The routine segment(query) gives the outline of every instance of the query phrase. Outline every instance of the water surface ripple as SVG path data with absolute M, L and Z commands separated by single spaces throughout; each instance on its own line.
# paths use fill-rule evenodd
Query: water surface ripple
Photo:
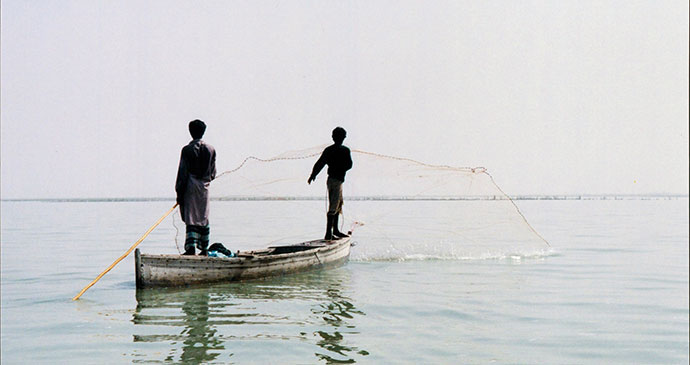
M 133 258 L 126 259 L 75 303 L 70 298 L 116 258 L 170 206 L 168 202 L 2 202 L 2 307 L 2 363 L 118 363 L 301 364 L 380 363 L 486 364 L 590 364 L 613 363 L 676 364 L 688 362 L 688 199 L 670 200 L 644 200 L 520 201 L 518 206 L 553 247 L 540 253 L 518 252 L 509 248 L 474 257 L 446 242 L 434 247 L 423 230 L 405 240 L 382 261 L 366 255 L 391 246 L 390 235 L 381 242 L 363 229 L 354 235 L 359 244 L 353 248 L 353 260 L 341 267 L 243 283 L 227 283 L 194 287 L 137 290 L 134 285 Z M 216 202 L 214 213 L 225 216 L 216 223 L 214 234 L 221 235 L 223 227 L 232 227 L 232 217 L 244 216 L 249 226 L 230 234 L 233 249 L 243 248 L 253 238 L 246 232 L 257 231 L 269 238 L 272 228 L 261 231 L 261 222 L 251 223 L 251 218 L 275 211 L 274 225 L 281 225 L 286 205 L 276 202 Z M 174 226 L 164 223 L 141 247 L 146 252 L 174 252 Z M 435 202 L 386 202 L 390 212 L 433 211 Z M 318 232 L 322 222 L 301 221 Z M 433 255 L 417 255 L 425 247 L 433 247 Z M 437 231 L 443 231 L 448 222 L 438 221 Z M 312 202 L 315 209 L 323 208 L 321 202 Z

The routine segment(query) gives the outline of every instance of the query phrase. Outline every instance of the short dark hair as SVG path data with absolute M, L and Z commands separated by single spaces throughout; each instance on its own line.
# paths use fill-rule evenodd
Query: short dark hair
M 338 142 L 342 142 L 346 137 L 346 130 L 341 127 L 336 127 L 332 132 L 332 137 L 334 141 Z
M 191 135 L 194 139 L 198 139 L 202 138 L 206 128 L 206 124 L 202 121 L 197 119 L 192 121 L 189 124 L 189 131 Z

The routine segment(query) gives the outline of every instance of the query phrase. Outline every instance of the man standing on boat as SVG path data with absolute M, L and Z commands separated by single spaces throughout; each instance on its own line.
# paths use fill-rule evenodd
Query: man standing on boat
M 186 223 L 185 255 L 195 255 L 195 247 L 200 250 L 200 255 L 206 255 L 210 236 L 209 215 L 209 185 L 216 175 L 216 153 L 213 147 L 201 140 L 206 129 L 206 124 L 199 119 L 189 122 L 189 131 L 193 139 L 190 143 L 182 148 L 176 183 L 175 189 L 182 219 Z
M 342 127 L 337 127 L 332 132 L 332 137 L 334 144 L 325 148 L 321 156 L 314 165 L 312 172 L 308 180 L 308 184 L 315 180 L 317 176 L 324 166 L 328 165 L 328 174 L 327 185 L 329 204 L 327 216 L 327 226 L 325 240 L 331 240 L 334 238 L 341 238 L 349 236 L 339 231 L 338 225 L 339 215 L 342 211 L 343 200 L 342 189 L 342 185 L 345 180 L 345 174 L 352 166 L 352 162 L 350 150 L 342 144 L 346 136 L 346 132 Z

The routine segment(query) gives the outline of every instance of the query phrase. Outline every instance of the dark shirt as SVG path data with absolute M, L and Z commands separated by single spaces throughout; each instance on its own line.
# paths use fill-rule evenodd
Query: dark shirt
M 181 152 L 181 156 L 180 161 L 183 162 L 189 174 L 200 180 L 210 181 L 214 179 L 216 174 L 216 169 L 215 165 L 216 155 L 215 149 L 210 145 L 206 144 L 202 139 L 196 139 L 191 141 L 188 145 L 184 146 Z
M 177 193 L 178 202 L 182 203 L 184 196 L 186 192 L 190 177 L 203 182 L 209 182 L 215 178 L 216 174 L 216 168 L 215 164 L 216 158 L 216 154 L 215 150 L 212 146 L 207 144 L 200 139 L 194 139 L 182 149 L 175 188 Z
M 334 144 L 324 149 L 324 150 L 321 156 L 315 164 L 312 171 L 311 178 L 315 179 L 324 166 L 328 164 L 328 171 L 327 169 L 328 176 L 343 182 L 345 181 L 345 177 L 346 171 L 352 167 L 352 162 L 350 149 L 342 145 Z

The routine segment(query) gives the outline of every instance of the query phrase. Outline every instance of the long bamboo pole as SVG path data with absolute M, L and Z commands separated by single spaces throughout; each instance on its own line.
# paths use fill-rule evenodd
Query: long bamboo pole
M 75 296 L 72 300 L 76 300 L 80 298 L 80 296 L 98 281 L 116 265 L 127 256 L 163 221 L 178 205 L 177 202 L 173 207 L 168 210 L 158 221 L 145 232 L 143 236 L 132 245 L 127 252 L 126 252 L 114 262 L 92 281 L 92 282 L 82 289 L 80 293 Z

